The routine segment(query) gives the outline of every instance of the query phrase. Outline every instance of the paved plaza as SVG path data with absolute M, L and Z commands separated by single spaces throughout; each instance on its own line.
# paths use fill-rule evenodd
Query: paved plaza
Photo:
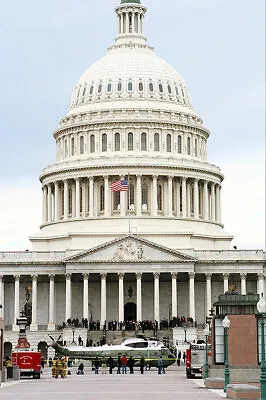
M 46 367 L 40 380 L 34 380 L 29 378 L 25 378 L 15 383 L 11 382 L 5 383 L 0 387 L 0 396 L 1 400 L 9 400 L 13 398 L 21 400 L 32 400 L 38 398 L 38 400 L 71 400 L 114 400 L 120 398 L 124 400 L 207 400 L 217 400 L 225 397 L 222 391 L 211 391 L 204 388 L 202 380 L 187 380 L 184 367 L 180 367 L 179 369 L 175 366 L 167 369 L 165 375 L 158 375 L 156 370 L 146 371 L 142 376 L 137 369 L 134 374 L 119 375 L 115 374 L 117 373 L 102 375 L 100 370 L 99 375 L 95 375 L 91 368 L 85 368 L 85 375 L 75 375 L 76 368 L 73 368 L 73 373 L 65 379 L 57 379 L 51 378 L 50 369 Z

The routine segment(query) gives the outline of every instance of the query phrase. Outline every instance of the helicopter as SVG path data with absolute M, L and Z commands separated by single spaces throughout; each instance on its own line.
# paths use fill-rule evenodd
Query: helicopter
M 78 359 L 89 360 L 93 362 L 97 359 L 102 363 L 107 363 L 109 357 L 112 356 L 115 361 L 119 355 L 121 356 L 125 355 L 128 359 L 131 355 L 135 362 L 134 366 L 139 366 L 139 362 L 142 356 L 145 358 L 145 363 L 152 367 L 157 367 L 158 358 L 162 357 L 165 368 L 176 362 L 176 357 L 162 342 L 156 339 L 150 339 L 134 337 L 135 338 L 128 338 L 118 345 L 110 345 L 106 344 L 101 346 L 94 347 L 72 346 L 62 346 L 49 335 L 49 336 L 54 342 L 48 346 L 53 347 L 57 354 L 68 357 L 72 359 Z

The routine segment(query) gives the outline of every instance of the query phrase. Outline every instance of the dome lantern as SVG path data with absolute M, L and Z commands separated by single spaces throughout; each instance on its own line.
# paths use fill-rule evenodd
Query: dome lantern
M 144 16 L 147 10 L 141 3 L 140 0 L 121 0 L 120 5 L 116 8 L 116 12 L 118 17 L 118 33 L 119 37 L 131 35 L 136 36 L 143 36 Z

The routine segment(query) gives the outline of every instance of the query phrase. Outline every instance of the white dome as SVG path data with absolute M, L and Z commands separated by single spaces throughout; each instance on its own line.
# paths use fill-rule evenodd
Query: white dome
M 70 113 L 76 112 L 80 109 L 89 111 L 94 108 L 112 108 L 121 107 L 121 101 L 126 102 L 126 106 L 130 108 L 130 102 L 133 108 L 138 102 L 138 109 L 142 104 L 146 109 L 149 102 L 149 108 L 159 108 L 161 107 L 187 113 L 193 111 L 189 93 L 184 82 L 175 69 L 166 62 L 157 56 L 151 51 L 137 49 L 129 51 L 112 51 L 94 64 L 81 76 L 74 90 L 71 101 L 70 108 Z M 95 106 L 100 103 L 101 105 Z

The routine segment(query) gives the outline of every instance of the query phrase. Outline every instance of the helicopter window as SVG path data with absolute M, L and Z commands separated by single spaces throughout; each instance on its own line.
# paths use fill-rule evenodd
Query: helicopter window
M 162 348 L 161 350 L 162 356 L 167 356 L 168 354 L 168 349 L 166 348 Z
M 135 348 L 133 347 L 135 347 L 135 343 L 129 343 L 124 345 L 127 347 Z
M 138 348 L 147 348 L 148 347 L 148 343 L 146 342 L 138 342 L 140 343 L 135 343 L 135 346 L 133 347 Z

